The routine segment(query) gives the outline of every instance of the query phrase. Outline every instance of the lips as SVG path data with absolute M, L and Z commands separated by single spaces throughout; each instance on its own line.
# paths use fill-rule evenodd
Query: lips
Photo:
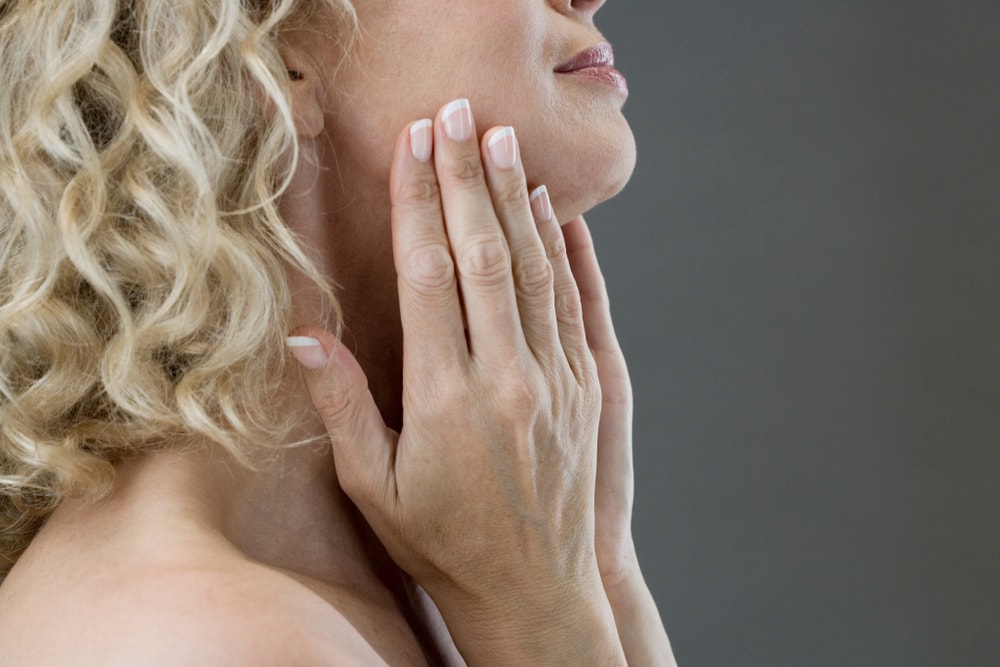
M 614 66 L 614 55 L 611 45 L 606 42 L 600 42 L 579 53 L 563 64 L 556 68 L 555 73 L 568 75 L 578 80 L 586 80 L 603 83 L 612 87 L 622 96 L 628 96 L 628 86 L 625 78 Z
M 612 48 L 610 44 L 606 42 L 601 42 L 575 55 L 572 59 L 558 67 L 555 71 L 558 73 L 568 73 L 589 68 L 614 68 L 614 56 Z

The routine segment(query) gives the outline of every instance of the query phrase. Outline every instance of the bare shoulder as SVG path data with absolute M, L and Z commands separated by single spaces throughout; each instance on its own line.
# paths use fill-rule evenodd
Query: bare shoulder
M 10 667 L 47 664 L 97 665 L 220 665 L 262 666 L 377 665 L 386 664 L 348 621 L 335 607 L 287 575 L 255 564 L 223 556 L 195 562 L 172 563 L 158 562 L 140 567 L 98 562 L 90 572 L 55 570 L 42 561 L 22 563 L 0 587 L 0 646 L 4 646 L 4 664 Z

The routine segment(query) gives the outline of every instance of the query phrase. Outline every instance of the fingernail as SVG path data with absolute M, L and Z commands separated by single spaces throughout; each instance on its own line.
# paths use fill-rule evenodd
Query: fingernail
M 553 214 L 551 203 L 548 191 L 546 185 L 541 185 L 534 190 L 530 195 L 530 203 L 533 214 L 538 222 L 544 222 L 550 220 Z
M 419 161 L 425 163 L 430 159 L 432 148 L 432 121 L 429 119 L 422 119 L 412 124 L 410 128 L 410 144 L 411 152 L 414 158 Z
M 442 117 L 446 134 L 452 141 L 464 141 L 470 138 L 473 130 L 473 123 L 470 105 L 468 100 L 463 98 L 453 101 L 446 105 L 442 111 Z
M 508 126 L 501 129 L 492 134 L 488 142 L 488 147 L 490 151 L 491 157 L 495 165 L 504 169 L 510 169 L 516 164 L 517 154 L 517 142 L 513 127 Z
M 322 346 L 318 340 L 312 337 L 294 336 L 290 336 L 286 338 L 286 344 L 293 356 L 306 368 L 310 370 L 317 370 L 323 368 L 327 365 L 328 358 Z

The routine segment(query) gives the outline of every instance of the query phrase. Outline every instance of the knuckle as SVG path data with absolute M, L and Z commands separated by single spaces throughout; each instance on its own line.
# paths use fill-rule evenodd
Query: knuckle
M 506 182 L 498 186 L 494 195 L 499 205 L 505 208 L 523 208 L 527 209 L 527 190 L 525 184 L 519 179 L 515 179 Z
M 541 256 L 532 256 L 523 260 L 515 265 L 515 283 L 518 290 L 528 295 L 542 295 L 551 292 L 554 279 L 553 270 L 548 260 Z
M 399 187 L 398 202 L 403 205 L 421 209 L 437 207 L 440 200 L 440 188 L 434 172 L 428 172 L 408 181 Z
M 587 303 L 595 304 L 603 311 L 610 312 L 610 301 L 603 276 L 598 276 L 593 284 L 584 283 L 577 286 L 580 292 L 581 300 Z
M 580 402 L 581 413 L 596 421 L 599 418 L 602 406 L 603 398 L 601 386 L 597 378 L 596 369 L 592 369 L 592 364 L 585 364 L 581 371 L 583 378 L 581 383 Z
M 579 295 L 574 289 L 570 291 L 557 295 L 555 302 L 556 313 L 559 321 L 564 324 L 571 325 L 575 325 L 582 320 L 582 306 Z
M 536 414 L 543 399 L 543 393 L 539 387 L 525 376 L 516 376 L 503 381 L 499 388 L 499 398 L 512 417 L 518 420 L 531 417 Z
M 419 292 L 427 294 L 438 293 L 452 288 L 455 280 L 453 262 L 446 248 L 439 244 L 429 244 L 412 250 L 409 254 L 406 268 L 405 277 L 411 285 Z
M 341 431 L 349 430 L 351 425 L 356 421 L 358 408 L 356 401 L 352 400 L 352 390 L 348 387 L 344 387 L 333 385 L 325 385 L 318 392 L 316 406 L 322 420 L 330 433 L 331 439 L 339 437 Z
M 458 157 L 453 161 L 446 164 L 444 168 L 443 172 L 449 183 L 459 186 L 477 186 L 483 182 L 483 168 L 481 160 L 477 154 Z
M 510 270 L 511 260 L 510 255 L 504 243 L 497 237 L 481 238 L 468 243 L 459 256 L 459 270 L 464 275 L 488 283 L 499 283 L 505 280 Z
M 631 413 L 634 403 L 633 397 L 630 389 L 626 389 L 621 391 L 605 391 L 601 389 L 601 399 L 602 407 L 606 406 L 625 410 Z
M 567 250 L 564 238 L 561 232 L 543 238 L 543 244 L 545 248 L 547 256 L 551 259 L 555 259 L 567 256 Z

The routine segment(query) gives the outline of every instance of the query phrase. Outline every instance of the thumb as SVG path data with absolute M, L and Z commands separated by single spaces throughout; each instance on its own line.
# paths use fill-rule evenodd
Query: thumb
M 287 338 L 288 349 L 299 363 L 312 401 L 325 426 L 331 442 L 338 479 L 342 488 L 362 510 L 373 503 L 383 505 L 393 487 L 394 471 L 393 466 L 397 434 L 385 425 L 369 389 L 363 369 L 348 349 L 335 336 L 321 329 L 309 328 Z

